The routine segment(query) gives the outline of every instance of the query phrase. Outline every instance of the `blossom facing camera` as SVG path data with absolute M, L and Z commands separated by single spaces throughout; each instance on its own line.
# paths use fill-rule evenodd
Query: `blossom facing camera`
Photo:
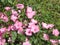
M 47 34 L 43 34 L 44 41 L 45 40 L 49 40 L 49 35 Z
M 2 33 L 6 32 L 6 27 L 0 29 L 0 33 Z
M 58 44 L 58 40 L 50 39 L 50 42 L 54 45 Z
M 42 23 L 42 27 L 46 29 L 51 29 L 55 26 L 52 24 L 47 24 L 43 22 Z
M 48 29 L 48 27 L 46 23 L 42 22 L 42 28 Z
M 11 15 L 11 19 L 14 23 L 18 18 L 19 17 L 12 15 Z
M 19 9 L 23 9 L 24 7 L 24 5 L 22 4 L 18 4 L 15 6 Z
M 29 19 L 33 18 L 33 17 L 36 13 L 36 11 L 33 11 L 31 7 L 27 7 L 26 14 L 26 15 Z
M 39 26 L 37 25 L 32 25 L 31 30 L 34 34 L 35 33 L 39 32 Z
M 10 7 L 5 7 L 5 10 L 8 11 L 12 8 Z
M 4 22 L 8 22 L 8 17 L 6 16 L 4 16 L 3 20 Z
M 48 28 L 50 29 L 54 27 L 54 25 L 52 24 L 48 24 Z
M 25 35 L 26 34 L 28 36 L 32 36 L 32 32 L 31 29 L 26 29 Z
M 59 33 L 58 29 L 53 29 L 52 34 L 56 36 L 60 35 L 59 34 Z

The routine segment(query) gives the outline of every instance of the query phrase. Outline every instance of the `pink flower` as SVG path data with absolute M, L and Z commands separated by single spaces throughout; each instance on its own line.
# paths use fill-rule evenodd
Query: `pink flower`
M 37 25 L 35 25 L 34 21 L 33 21 L 29 23 L 28 28 L 30 28 L 33 33 L 35 33 L 39 32 L 39 26 Z M 37 22 L 36 21 L 36 23 L 37 23 Z
M 37 20 L 31 19 L 31 22 L 35 24 L 37 23 Z
M 11 20 L 14 22 L 19 18 L 18 12 L 14 10 L 12 10 Z
M 56 40 L 50 39 L 50 42 L 54 45 L 58 43 L 58 40 Z
M 8 11 L 12 8 L 10 7 L 5 7 L 5 10 Z
M 22 22 L 16 21 L 14 25 L 16 28 L 16 29 L 20 29 L 18 28 L 22 27 L 23 23 L 22 25 Z
M 27 12 L 28 13 L 32 12 L 32 7 L 27 7 L 26 13 Z
M 1 39 L 0 41 L 0 45 L 5 45 L 6 40 L 5 39 Z
M 29 19 L 33 18 L 33 17 L 36 13 L 36 11 L 33 11 L 31 7 L 27 7 L 26 14 L 26 15 Z
M 11 26 L 8 26 L 7 31 L 10 31 L 11 30 Z
M 6 32 L 6 27 L 2 28 L 0 30 L 1 34 L 2 33 Z
M 23 28 L 21 26 L 18 30 L 18 34 L 23 33 Z
M 13 25 L 11 25 L 11 30 L 17 30 L 15 26 Z
M 24 7 L 24 5 L 22 4 L 18 4 L 15 6 L 19 9 L 23 9 Z
M 18 17 L 14 15 L 11 15 L 11 19 L 14 23 L 18 18 Z
M 59 34 L 59 33 L 58 29 L 53 29 L 53 30 L 52 34 L 56 36 L 60 35 Z
M 0 32 L 0 41 L 3 37 L 3 33 Z
M 27 42 L 23 42 L 23 45 L 31 45 L 29 41 L 25 41 Z
M 8 22 L 8 18 L 7 15 L 1 12 L 0 13 L 0 19 L 4 22 Z
M 32 32 L 31 29 L 26 29 L 25 35 L 26 34 L 28 36 L 32 36 Z
M 52 24 L 47 24 L 43 22 L 42 23 L 42 27 L 46 29 L 50 29 L 54 27 L 54 25 Z
M 42 27 L 46 29 L 48 29 L 49 28 L 46 23 L 42 22 Z
M 32 25 L 31 30 L 34 34 L 35 33 L 39 32 L 39 26 L 37 25 Z
M 18 12 L 14 10 L 12 10 L 12 15 L 17 16 L 18 16 Z
M 48 28 L 50 28 L 50 29 L 54 27 L 54 25 L 52 24 L 48 24 Z
M 28 28 L 30 28 L 34 25 L 36 25 L 34 23 L 30 22 Z
M 8 17 L 6 16 L 4 16 L 2 20 L 5 22 L 8 22 Z
M 45 40 L 49 40 L 49 35 L 47 34 L 43 34 L 44 41 Z
M 36 13 L 37 12 L 33 11 L 29 13 L 26 13 L 26 15 L 29 19 L 33 18 L 33 17 Z
M 1 11 L 0 14 L 0 19 L 3 19 L 4 15 Z

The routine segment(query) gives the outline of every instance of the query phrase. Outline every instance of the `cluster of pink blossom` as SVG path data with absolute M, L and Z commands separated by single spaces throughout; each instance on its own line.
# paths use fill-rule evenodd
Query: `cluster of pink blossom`
M 3 37 L 2 35 L 6 32 L 6 27 L 2 28 L 0 30 L 0 45 L 5 45 L 5 41 L 6 41 Z
M 33 19 L 31 19 L 31 21 L 28 26 L 28 28 L 27 28 L 25 33 L 26 33 L 27 36 L 32 36 L 32 33 L 36 33 L 39 32 L 39 26 L 37 25 L 37 21 Z
M 0 19 L 4 22 L 8 22 L 8 18 L 7 15 L 1 12 L 0 13 Z
M 18 34 L 22 33 L 26 34 L 28 36 L 32 36 L 32 33 L 34 33 L 34 34 L 38 32 L 39 32 L 39 26 L 37 25 L 37 21 L 33 19 L 32 20 L 33 16 L 37 13 L 31 9 L 33 8 L 28 6 L 26 12 L 26 16 L 31 20 L 28 24 L 27 26 L 29 26 L 25 28 L 25 33 L 24 32 L 23 26 L 24 27 L 23 23 L 18 20 L 19 16 L 20 17 L 19 13 L 21 13 L 21 11 L 24 7 L 24 5 L 22 4 L 17 4 L 16 6 L 18 10 L 17 12 L 16 10 L 11 8 L 12 7 L 5 7 L 6 12 L 7 11 L 11 11 L 11 15 L 9 20 L 8 19 L 7 15 L 4 13 L 0 12 L 0 19 L 4 22 L 10 22 L 8 21 L 10 20 L 14 22 L 14 24 L 10 25 L 9 23 L 8 27 L 6 27 L 0 28 L 0 45 L 5 45 L 6 40 L 3 38 L 3 34 L 6 32 L 9 32 L 13 30 L 13 31 L 17 31 Z M 25 43 L 24 41 L 22 45 L 31 45 L 29 41 L 25 41 Z M 8 42 L 11 41 L 10 37 L 8 41 Z
M 51 29 L 52 30 L 52 34 L 55 36 L 59 36 L 60 32 L 59 33 L 58 29 L 54 29 L 54 25 L 52 24 L 47 24 L 43 22 L 42 23 L 42 27 L 45 29 Z M 43 36 L 44 40 L 45 40 L 49 41 L 48 40 L 53 44 L 51 45 L 55 45 L 59 43 L 60 41 L 58 40 L 50 39 L 48 34 L 44 33 Z
M 25 24 L 24 26 L 22 21 L 21 23 L 18 19 L 20 18 L 19 12 L 20 14 L 21 12 L 21 11 L 24 7 L 24 5 L 22 4 L 17 4 L 16 6 L 18 10 L 17 12 L 16 10 L 11 8 L 12 7 L 5 7 L 6 12 L 7 11 L 11 11 L 11 13 L 10 20 L 14 22 L 14 24 L 7 26 L 9 27 L 4 27 L 0 28 L 0 45 L 4 45 L 6 41 L 3 37 L 2 35 L 6 32 L 10 32 L 11 30 L 16 31 L 17 31 L 18 34 L 22 33 L 26 35 L 27 36 L 32 36 L 34 34 L 39 32 L 40 30 L 38 25 L 38 21 L 33 18 L 34 15 L 35 17 L 36 11 L 34 11 L 33 12 L 32 7 L 27 6 L 26 12 L 26 16 L 27 16 L 29 20 L 30 18 L 30 21 L 27 26 L 27 27 L 24 28 Z M 59 36 L 60 32 L 59 33 L 58 29 L 54 29 L 54 25 L 52 24 L 47 24 L 43 22 L 42 23 L 42 28 L 45 29 L 52 29 L 52 34 L 55 36 Z M 48 40 L 54 45 L 58 43 L 60 43 L 60 40 L 58 40 L 50 39 L 48 34 L 44 33 L 43 36 L 44 40 L 47 40 L 48 42 Z M 6 14 L 1 12 L 0 13 L 0 18 L 2 21 L 7 23 L 9 20 Z M 22 45 L 31 45 L 28 39 L 26 39 L 25 43 L 24 41 Z M 7 41 L 10 41 L 10 37 L 9 40 Z
M 43 22 L 42 23 L 42 27 L 46 29 L 50 29 L 54 27 L 54 25 L 52 24 L 47 24 Z
M 18 13 L 17 11 L 13 10 L 12 11 L 11 20 L 14 22 L 19 18 Z

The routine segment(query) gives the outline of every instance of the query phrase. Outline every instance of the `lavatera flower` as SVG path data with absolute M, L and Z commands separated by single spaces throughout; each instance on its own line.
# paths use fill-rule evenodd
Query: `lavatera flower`
M 60 32 L 59 33 L 58 29 L 53 29 L 52 34 L 56 36 L 58 36 Z
M 26 14 L 26 15 L 29 19 L 33 18 L 33 17 L 36 13 L 36 11 L 33 11 L 31 7 L 27 7 Z
M 25 41 L 27 42 L 23 42 L 23 45 L 31 45 L 29 41 Z

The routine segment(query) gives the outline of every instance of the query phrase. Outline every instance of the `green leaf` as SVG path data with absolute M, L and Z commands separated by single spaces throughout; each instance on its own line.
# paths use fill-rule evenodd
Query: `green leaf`
M 8 32 L 4 33 L 3 37 L 7 39 L 9 38 L 9 35 L 6 33 Z
M 12 0 L 8 0 L 9 3 L 12 4 L 13 4 L 13 1 Z
M 6 0 L 2 0 L 0 1 L 4 3 L 5 1 Z
M 26 37 L 22 34 L 18 34 L 18 39 L 21 41 L 25 41 Z
M 11 32 L 12 36 L 11 39 L 12 37 L 12 41 L 15 41 L 17 37 L 17 33 L 14 31 Z

